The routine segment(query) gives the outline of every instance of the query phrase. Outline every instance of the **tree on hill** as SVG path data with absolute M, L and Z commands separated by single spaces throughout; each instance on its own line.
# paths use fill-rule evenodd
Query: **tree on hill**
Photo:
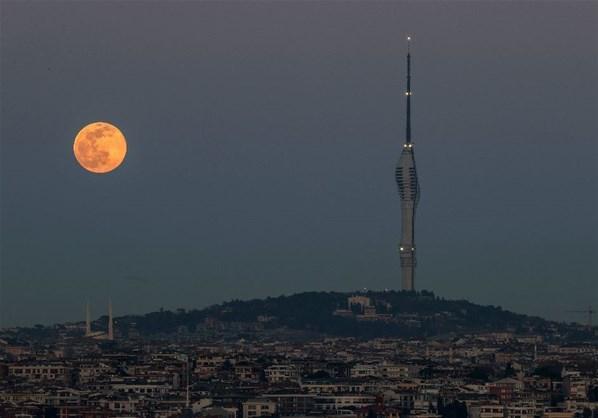
M 472 379 L 477 380 L 484 382 L 488 382 L 493 374 L 493 369 L 488 367 L 479 366 L 479 367 L 474 368 L 468 375 L 468 377 Z
M 555 363 L 545 363 L 541 365 L 534 370 L 534 374 L 543 377 L 549 378 L 553 380 L 561 380 L 562 365 L 559 363 L 553 362 Z
M 444 418 L 467 418 L 468 414 L 467 413 L 467 408 L 464 402 L 454 401 L 445 406 L 441 405 L 439 408 L 439 414 Z

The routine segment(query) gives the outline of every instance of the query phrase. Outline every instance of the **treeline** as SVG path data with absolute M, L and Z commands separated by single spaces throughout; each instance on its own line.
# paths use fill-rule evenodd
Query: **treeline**
M 336 309 L 347 309 L 347 298 L 354 293 L 328 292 L 309 292 L 250 300 L 233 300 L 201 310 L 180 310 L 174 311 L 162 310 L 144 315 L 119 318 L 119 326 L 128 327 L 134 322 L 136 328 L 144 334 L 171 333 L 183 327 L 193 330 L 207 319 L 224 322 L 255 322 L 260 317 L 271 317 L 264 325 L 268 327 L 283 327 L 339 336 L 349 336 L 365 338 L 386 337 L 429 336 L 453 332 L 457 333 L 483 331 L 527 331 L 531 328 L 539 330 L 549 327 L 550 323 L 542 319 L 513 313 L 494 306 L 483 306 L 474 304 L 464 300 L 445 300 L 428 291 L 414 292 L 396 291 L 370 292 L 359 293 L 371 298 L 379 313 L 389 314 L 396 318 L 408 318 L 411 314 L 414 320 L 411 325 L 406 326 L 404 321 L 357 321 L 353 318 L 332 315 Z

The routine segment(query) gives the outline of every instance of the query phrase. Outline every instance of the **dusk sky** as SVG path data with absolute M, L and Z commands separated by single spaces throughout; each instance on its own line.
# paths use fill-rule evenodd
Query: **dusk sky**
M 198 308 L 236 298 L 247 299 L 314 290 L 399 289 L 400 202 L 393 173 L 404 139 L 406 35 L 412 34 L 413 139 L 421 191 L 416 226 L 418 261 L 416 286 L 446 298 L 463 299 L 553 319 L 586 321 L 584 316 L 565 312 L 598 305 L 598 2 L 145 2 L 1 1 L 0 109 L 0 327 L 83 320 L 86 299 L 91 300 L 93 317 L 104 315 L 111 296 L 116 316 L 160 309 Z M 84 124 L 104 120 L 117 126 L 127 138 L 128 152 L 122 167 L 100 176 L 83 170 L 73 155 L 73 140 Z

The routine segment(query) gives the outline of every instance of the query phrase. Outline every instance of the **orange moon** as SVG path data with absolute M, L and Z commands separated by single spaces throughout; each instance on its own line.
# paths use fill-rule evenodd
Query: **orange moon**
M 94 122 L 87 125 L 77 133 L 73 146 L 73 149 L 76 159 L 82 167 L 91 172 L 101 174 L 109 172 L 120 166 L 124 159 L 127 151 L 127 144 L 124 136 L 120 130 L 112 124 L 105 122 Z

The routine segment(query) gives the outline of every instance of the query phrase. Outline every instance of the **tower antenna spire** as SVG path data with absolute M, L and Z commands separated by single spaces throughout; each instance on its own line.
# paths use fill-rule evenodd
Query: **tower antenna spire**
M 186 395 L 186 408 L 189 409 L 190 403 L 190 392 L 189 394 L 190 388 L 190 376 L 189 363 L 189 359 L 187 355 L 186 360 L 186 372 L 187 376 Z
M 108 340 L 112 341 L 114 338 L 113 320 L 112 305 L 111 299 L 109 299 L 108 304 Z
M 406 142 L 407 144 L 411 143 L 411 94 L 412 96 L 411 87 L 411 76 L 410 53 L 410 49 L 411 37 L 409 34 L 407 37 L 407 89 L 405 94 L 407 99 L 406 116 Z
M 86 323 L 85 336 L 87 337 L 91 335 L 91 322 L 90 305 L 89 300 L 87 300 L 86 305 Z

